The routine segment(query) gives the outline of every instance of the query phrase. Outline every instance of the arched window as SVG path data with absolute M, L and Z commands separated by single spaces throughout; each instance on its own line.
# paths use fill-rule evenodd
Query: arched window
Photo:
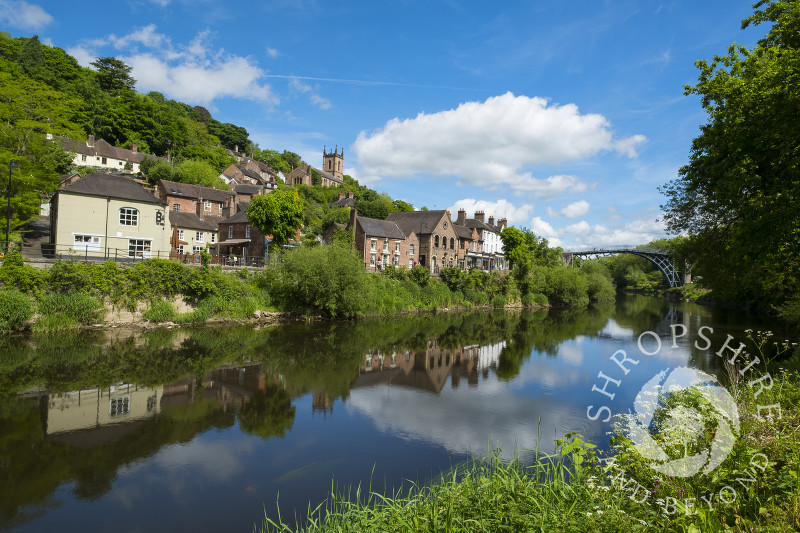
M 449 260 L 449 264 L 448 266 L 452 268 L 453 266 L 453 261 L 452 256 Z
M 455 245 L 454 247 L 455 242 L 453 237 L 451 237 L 450 240 L 450 248 L 451 250 L 455 249 Z
M 446 267 L 446 258 L 444 257 L 443 256 L 441 265 L 443 268 Z
M 124 207 L 119 209 L 119 224 L 125 226 L 138 226 L 138 209 L 128 207 Z
M 438 247 L 439 245 L 439 236 L 437 235 L 435 235 L 434 244 L 435 247 Z

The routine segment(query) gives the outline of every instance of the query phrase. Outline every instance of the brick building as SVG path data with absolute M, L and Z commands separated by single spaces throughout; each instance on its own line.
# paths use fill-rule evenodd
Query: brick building
M 458 237 L 451 221 L 449 211 L 445 210 L 390 213 L 386 220 L 395 223 L 405 235 L 415 234 L 418 240 L 417 262 L 421 265 L 429 268 L 434 275 L 438 274 L 442 267 L 458 267 L 458 255 L 456 245 Z

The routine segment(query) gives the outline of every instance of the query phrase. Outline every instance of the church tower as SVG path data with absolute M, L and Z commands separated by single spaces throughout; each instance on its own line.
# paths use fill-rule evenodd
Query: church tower
M 337 145 L 333 152 L 328 152 L 324 146 L 323 151 L 323 165 L 322 170 L 331 174 L 339 179 L 343 179 L 343 149 L 339 153 Z

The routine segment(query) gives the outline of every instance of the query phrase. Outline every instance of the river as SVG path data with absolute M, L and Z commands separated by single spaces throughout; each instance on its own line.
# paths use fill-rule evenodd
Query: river
M 575 431 L 605 447 L 611 427 L 601 406 L 616 414 L 628 411 L 642 385 L 662 370 L 686 366 L 721 376 L 720 357 L 696 347 L 701 326 L 716 349 L 731 335 L 737 342 L 746 340 L 749 330 L 773 330 L 777 339 L 787 335 L 778 324 L 758 315 L 628 294 L 613 304 L 582 310 L 454 312 L 365 321 L 283 326 L 259 329 L 243 326 L 127 332 L 118 329 L 86 331 L 71 335 L 11 337 L 0 342 L 0 530 L 20 532 L 63 531 L 249 531 L 267 515 L 275 517 L 278 502 L 285 520 L 323 501 L 333 487 L 342 491 L 359 486 L 387 493 L 412 482 L 423 483 L 459 463 L 491 451 L 529 461 L 537 453 L 552 453 L 556 437 Z M 637 363 L 616 364 L 626 356 Z

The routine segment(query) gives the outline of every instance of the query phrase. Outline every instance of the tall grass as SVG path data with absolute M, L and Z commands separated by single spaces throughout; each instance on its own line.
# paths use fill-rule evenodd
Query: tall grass
M 104 306 L 100 300 L 84 292 L 72 291 L 68 292 L 58 292 L 45 295 L 39 302 L 39 316 L 32 329 L 37 332 L 73 330 L 83 326 L 100 322 L 103 314 Z

